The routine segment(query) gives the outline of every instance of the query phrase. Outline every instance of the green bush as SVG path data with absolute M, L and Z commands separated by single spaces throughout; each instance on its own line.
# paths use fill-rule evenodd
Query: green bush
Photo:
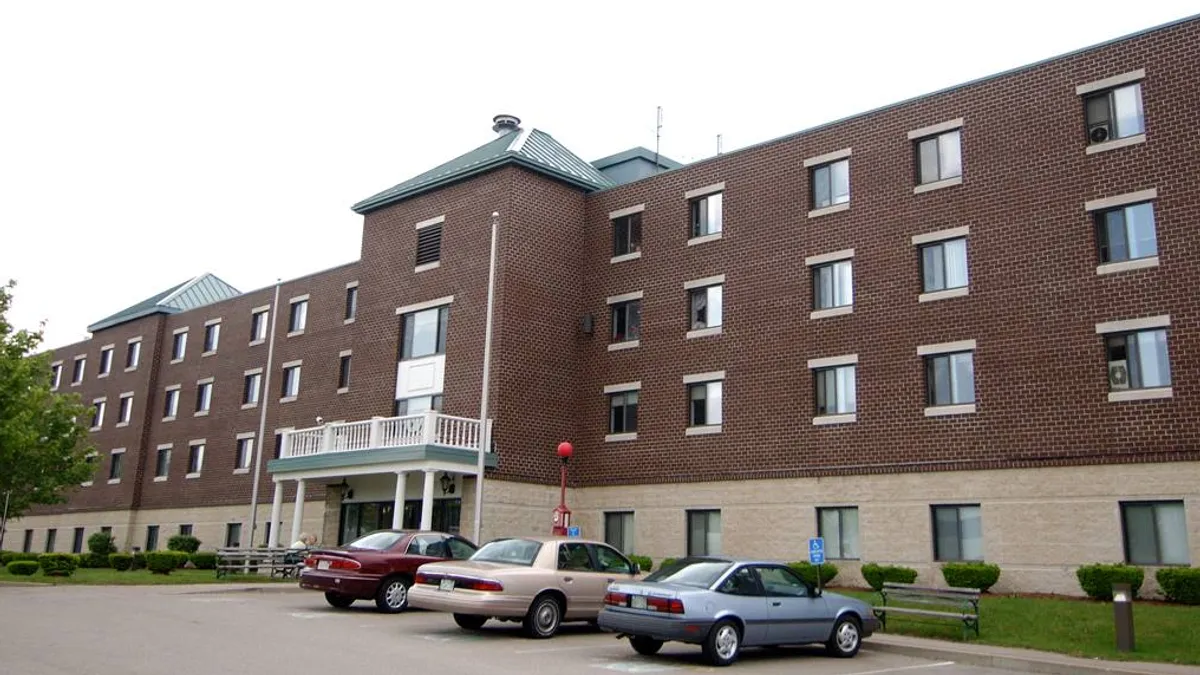
M 145 569 L 147 566 L 144 552 L 139 551 L 132 554 L 132 563 L 131 570 L 138 570 Z
M 110 533 L 102 532 L 96 532 L 89 536 L 88 541 L 88 548 L 89 552 L 102 556 L 107 562 L 107 556 L 118 551 L 114 538 Z
M 110 566 L 108 560 L 108 554 L 102 554 L 95 552 L 79 553 L 79 568 L 106 568 Z
M 660 569 L 665 568 L 677 562 L 677 559 L 673 557 L 668 557 L 663 559 L 659 565 Z
M 652 569 L 653 564 L 652 560 L 649 556 L 633 555 L 628 556 L 630 560 L 638 565 L 642 573 L 649 573 Z
M 1133 596 L 1137 598 L 1138 592 L 1144 581 L 1144 572 L 1142 568 L 1119 563 L 1111 564 L 1098 564 L 1081 566 L 1077 570 L 1076 575 L 1082 589 L 1089 597 L 1099 600 L 1112 600 L 1112 583 L 1126 583 L 1130 584 Z
M 14 551 L 0 550 L 0 568 L 5 566 L 11 561 L 11 557 L 15 552 Z
M 216 552 L 208 551 L 199 551 L 191 554 L 189 559 L 197 569 L 206 570 L 215 570 L 217 563 L 217 556 Z
M 42 570 L 45 576 L 60 576 L 64 577 L 72 575 L 78 566 L 78 560 L 76 556 L 72 554 L 60 553 L 46 553 L 38 556 L 38 563 Z
M 6 569 L 13 575 L 28 576 L 32 575 L 38 570 L 39 566 L 38 561 L 32 560 L 13 560 L 6 565 Z
M 191 553 L 184 551 L 168 551 L 176 556 L 176 568 L 184 568 L 189 562 Z
M 998 565 L 981 562 L 959 562 L 946 564 L 941 567 L 944 579 L 949 586 L 959 588 L 972 588 L 986 593 L 998 580 L 1002 571 Z
M 867 563 L 862 566 L 860 572 L 864 579 L 873 590 L 880 591 L 886 582 L 911 584 L 915 582 L 918 575 L 917 570 L 908 567 L 892 565 L 880 565 L 876 563 Z
M 821 578 L 820 582 L 822 586 L 827 586 L 831 580 L 837 576 L 839 571 L 835 564 L 829 563 L 824 563 L 820 565 L 814 565 L 806 561 L 799 561 L 797 562 L 788 563 L 788 566 L 795 571 L 808 583 L 816 586 L 818 582 L 818 566 Z
M 201 544 L 200 540 L 194 536 L 181 534 L 170 537 L 166 548 L 171 551 L 181 551 L 189 554 L 194 553 L 198 550 Z
M 126 553 L 112 553 L 108 556 L 110 566 L 119 571 L 126 571 L 130 570 L 133 564 L 133 555 Z
M 170 574 L 172 570 L 177 569 L 179 565 L 176 552 L 170 551 L 153 551 L 144 553 L 145 565 L 152 573 L 165 575 Z
M 5 566 L 14 561 L 31 561 L 36 562 L 40 554 L 34 553 L 12 552 L 7 552 L 2 556 L 0 556 L 0 566 Z
M 1173 602 L 1192 605 L 1200 604 L 1200 568 L 1182 567 L 1160 568 L 1156 573 L 1156 579 L 1167 599 Z

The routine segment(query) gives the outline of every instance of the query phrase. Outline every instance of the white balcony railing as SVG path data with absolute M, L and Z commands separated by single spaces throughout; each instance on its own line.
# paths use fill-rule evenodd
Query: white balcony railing
M 434 445 L 478 451 L 483 441 L 483 428 L 480 420 L 446 415 L 431 411 L 420 414 L 336 424 L 332 423 L 317 427 L 289 431 L 284 433 L 280 457 L 297 457 L 336 452 L 343 452 L 379 448 L 424 445 Z

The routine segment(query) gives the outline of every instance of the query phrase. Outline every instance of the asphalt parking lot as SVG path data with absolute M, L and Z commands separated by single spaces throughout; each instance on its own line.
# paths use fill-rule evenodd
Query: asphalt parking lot
M 827 657 L 820 649 L 747 650 L 730 669 L 706 666 L 697 647 L 668 643 L 656 657 L 640 657 L 623 641 L 582 624 L 565 626 L 562 633 L 548 641 L 522 638 L 517 624 L 489 622 L 480 633 L 465 633 L 445 614 L 417 611 L 394 615 L 379 614 L 370 603 L 357 603 L 348 610 L 334 610 L 318 594 L 284 586 L 250 592 L 206 587 L 7 587 L 0 587 L 0 672 L 24 675 L 194 675 L 217 673 L 293 674 L 299 672 L 485 673 L 492 675 L 543 673 L 669 673 L 718 672 L 768 675 L 799 672 L 815 675 L 886 675 L 892 673 L 944 675 L 1004 675 L 1004 671 L 871 651 L 869 638 L 856 658 L 844 660 Z

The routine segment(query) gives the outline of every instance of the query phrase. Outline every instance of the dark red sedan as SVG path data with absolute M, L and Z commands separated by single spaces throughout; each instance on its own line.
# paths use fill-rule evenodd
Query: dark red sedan
M 312 550 L 305 559 L 299 578 L 299 587 L 324 592 L 327 603 L 338 608 L 347 608 L 356 600 L 374 600 L 379 610 L 390 613 L 400 612 L 408 606 L 408 589 L 412 584 L 418 567 L 426 563 L 448 560 L 466 560 L 478 549 L 473 543 L 457 535 L 440 532 L 404 530 L 378 530 L 338 548 Z

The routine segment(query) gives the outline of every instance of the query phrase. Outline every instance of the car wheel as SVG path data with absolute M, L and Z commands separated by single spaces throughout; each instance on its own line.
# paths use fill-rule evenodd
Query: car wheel
M 861 632 L 857 619 L 851 616 L 842 616 L 835 624 L 831 635 L 826 644 L 827 651 L 830 655 L 841 658 L 849 658 L 855 656 L 861 645 Z
M 386 613 L 397 613 L 407 608 L 408 602 L 408 590 L 410 582 L 401 577 L 392 577 L 384 580 L 377 591 L 375 601 L 378 609 Z
M 325 592 L 324 596 L 328 604 L 336 608 L 348 608 L 355 600 L 355 598 L 337 593 L 333 592 Z
M 544 639 L 552 637 L 557 631 L 560 625 L 563 610 L 557 598 L 548 594 L 537 596 L 532 604 L 523 622 L 523 627 L 527 636 L 537 639 Z
M 733 663 L 738 657 L 740 646 L 740 633 L 737 623 L 729 619 L 725 619 L 714 624 L 702 645 L 703 654 L 710 664 L 717 666 L 727 666 Z
M 466 630 L 477 630 L 481 628 L 487 620 L 487 617 L 478 615 L 456 613 L 452 614 L 457 625 Z
M 634 636 L 630 638 L 630 643 L 635 651 L 639 654 L 646 656 L 651 656 L 657 653 L 663 645 L 663 641 L 643 636 Z

